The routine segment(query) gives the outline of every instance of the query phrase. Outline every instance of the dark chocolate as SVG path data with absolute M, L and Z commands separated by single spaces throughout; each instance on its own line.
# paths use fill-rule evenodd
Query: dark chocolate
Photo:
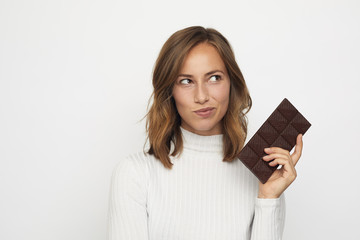
M 268 162 L 264 161 L 262 157 L 269 154 L 264 152 L 264 148 L 271 147 L 279 147 L 287 150 L 290 152 L 295 145 L 298 134 L 304 135 L 311 125 L 299 111 L 291 104 L 286 97 L 282 101 L 258 130 L 243 148 L 238 156 L 238 157 L 252 172 L 262 183 L 266 183 L 273 173 L 278 167 L 280 165 L 270 166 Z

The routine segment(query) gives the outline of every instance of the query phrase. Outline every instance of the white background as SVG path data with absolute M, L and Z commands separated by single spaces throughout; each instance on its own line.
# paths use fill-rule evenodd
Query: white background
M 193 24 L 218 29 L 231 43 L 253 99 L 253 107 L 249 114 L 249 136 L 250 138 L 285 96 L 313 124 L 304 137 L 303 154 L 297 166 L 298 178 L 287 190 L 287 214 L 284 239 L 360 239 L 359 225 L 359 147 L 360 101 L 359 90 L 360 72 L 360 1 L 333 0 L 271 1 L 136 1 L 82 0 L 52 1 L 0 0 L 0 239 L 13 240 L 94 240 L 105 239 L 110 177 L 114 165 L 128 154 L 142 149 L 145 141 L 145 120 L 140 121 L 146 112 L 147 102 L 152 92 L 151 77 L 153 66 L 162 45 L 173 32 Z

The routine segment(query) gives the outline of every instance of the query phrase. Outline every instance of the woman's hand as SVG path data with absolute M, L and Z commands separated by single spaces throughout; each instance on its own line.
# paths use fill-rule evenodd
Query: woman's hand
M 267 150 L 263 150 L 269 155 L 264 156 L 263 160 L 268 162 L 274 159 L 275 160 L 268 164 L 271 166 L 282 165 L 280 169 L 275 170 L 275 171 L 265 184 L 259 183 L 259 187 L 258 198 L 278 198 L 285 190 L 295 179 L 297 175 L 295 168 L 294 168 L 298 161 L 301 155 L 303 146 L 302 138 L 302 134 L 299 134 L 297 137 L 295 149 L 294 154 L 290 155 L 289 151 L 278 147 L 271 147 Z

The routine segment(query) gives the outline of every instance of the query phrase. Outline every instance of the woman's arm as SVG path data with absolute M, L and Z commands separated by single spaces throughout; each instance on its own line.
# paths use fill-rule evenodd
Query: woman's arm
M 285 221 L 285 214 L 286 210 L 284 193 L 278 198 L 270 199 L 256 198 L 255 205 L 255 212 L 251 230 L 251 240 L 281 240 L 283 233 Z
M 111 180 L 108 221 L 108 230 L 107 239 L 110 240 L 147 240 L 148 236 L 146 200 L 147 193 L 145 177 L 145 174 L 141 172 L 141 168 L 139 159 L 132 157 L 127 157 L 115 167 Z
M 301 155 L 303 147 L 302 134 L 298 134 L 294 153 L 290 155 L 289 151 L 278 147 L 272 147 L 265 149 L 265 152 L 269 154 L 262 158 L 266 161 L 272 161 L 268 164 L 271 166 L 282 165 L 281 168 L 275 171 L 265 184 L 259 182 L 259 189 L 255 204 L 255 210 L 252 228 L 251 240 L 258 240 L 262 239 L 273 240 L 281 240 L 283 232 L 285 220 L 285 201 L 284 192 L 295 179 L 297 175 L 295 167 Z

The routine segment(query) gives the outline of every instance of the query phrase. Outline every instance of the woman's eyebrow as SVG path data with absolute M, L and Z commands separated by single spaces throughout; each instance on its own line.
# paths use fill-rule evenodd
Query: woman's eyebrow
M 217 72 L 222 72 L 220 73 L 224 74 L 223 71 L 219 70 L 215 70 L 211 71 L 205 74 L 205 76 L 207 76 L 213 74 Z M 188 74 L 179 74 L 178 77 L 194 77 L 192 75 Z

